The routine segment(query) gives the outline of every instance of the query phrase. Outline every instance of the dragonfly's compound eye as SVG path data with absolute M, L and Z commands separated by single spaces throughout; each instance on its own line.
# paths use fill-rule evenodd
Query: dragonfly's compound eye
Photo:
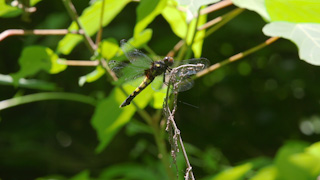
M 164 60 L 168 66 L 174 65 L 173 64 L 174 61 L 172 57 L 168 56 L 164 58 Z

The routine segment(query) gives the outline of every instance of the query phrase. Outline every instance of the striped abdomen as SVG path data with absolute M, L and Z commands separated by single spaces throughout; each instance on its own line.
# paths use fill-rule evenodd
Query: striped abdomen
M 129 105 L 134 98 L 144 89 L 155 79 L 151 77 L 148 77 L 146 76 L 142 83 L 135 89 L 133 93 L 129 95 L 125 101 L 119 106 L 122 107 Z

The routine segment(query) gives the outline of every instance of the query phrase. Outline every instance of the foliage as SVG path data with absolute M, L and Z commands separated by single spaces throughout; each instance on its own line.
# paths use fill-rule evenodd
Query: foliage
M 2 27 L 1 31 L 14 27 L 21 28 L 19 24 L 27 13 L 32 22 L 28 25 L 24 24 L 24 29 L 63 28 L 68 29 L 63 38 L 46 36 L 42 39 L 36 36 L 24 36 L 20 46 L 10 44 L 10 30 L 0 34 L 0 49 L 4 55 L 0 60 L 0 82 L 3 87 L 0 105 L 2 120 L 0 130 L 0 146 L 7 145 L 0 153 L 4 159 L 0 167 L 5 167 L 1 174 L 7 169 L 17 171 L 15 165 L 29 172 L 25 165 L 34 164 L 34 169 L 42 166 L 44 171 L 27 174 L 25 178 L 52 179 L 117 179 L 177 179 L 181 179 L 188 174 L 188 158 L 177 152 L 179 148 L 184 149 L 182 142 L 178 147 L 178 137 L 186 137 L 193 145 L 184 142 L 195 176 L 213 180 L 228 179 L 316 179 L 320 173 L 319 116 L 318 108 L 319 88 L 314 82 L 316 75 L 308 73 L 310 69 L 319 74 L 318 68 L 309 65 L 320 65 L 319 27 L 320 19 L 318 15 L 320 4 L 317 0 L 304 1 L 300 0 L 283 1 L 279 0 L 225 0 L 187 1 L 161 0 L 132 2 L 128 0 L 97 0 L 90 3 L 73 2 L 80 15 L 75 12 L 71 1 L 49 2 L 55 7 L 52 12 L 44 1 L 12 1 L 10 6 L 5 0 L 0 0 L 0 21 L 13 23 Z M 178 95 L 195 103 L 198 98 L 201 102 L 198 112 L 184 108 L 174 109 L 174 115 L 184 121 L 178 121 L 182 133 L 175 127 L 173 134 L 169 134 L 172 159 L 168 152 L 165 124 L 169 123 L 170 113 L 166 112 L 167 117 L 162 117 L 163 102 L 165 96 L 168 110 L 170 97 L 165 88 L 157 92 L 148 87 L 134 99 L 134 103 L 122 109 L 118 108 L 128 94 L 132 93 L 136 87 L 129 83 L 119 84 L 108 64 L 109 60 L 125 61 L 125 56 L 118 43 L 120 39 L 127 39 L 134 47 L 142 49 L 151 57 L 155 59 L 163 57 L 165 53 L 174 57 L 177 62 L 194 57 L 207 57 L 213 65 L 195 76 L 196 87 L 188 92 Z M 72 138 L 76 141 L 71 154 L 76 151 L 77 156 L 66 155 L 63 163 L 57 163 L 56 145 L 66 148 L 72 145 Z M 50 105 L 46 100 L 66 100 L 88 104 L 91 108 L 65 104 Z M 288 42 L 278 41 L 278 37 L 290 40 L 298 46 L 299 58 L 307 63 L 287 61 L 296 58 L 291 52 L 295 50 Z M 17 105 L 28 104 L 42 100 L 45 105 L 36 110 L 30 106 L 25 110 Z M 259 13 L 258 15 L 247 11 L 243 21 L 235 19 L 243 11 L 236 6 Z M 275 42 L 281 44 L 272 50 L 257 51 Z M 33 120 L 43 118 L 38 115 L 41 111 L 46 112 L 50 122 Z M 45 133 L 56 133 L 56 138 L 42 138 Z M 253 58 L 239 63 L 232 63 L 252 54 Z M 21 178 L 24 176 L 5 174 L 3 178 Z M 117 139 L 125 133 L 131 138 L 127 140 Z M 272 37 L 266 41 L 261 39 L 262 33 Z M 90 122 L 77 120 L 91 118 L 92 129 L 88 128 Z M 25 35 L 39 35 L 36 31 L 30 32 L 24 31 Z M 29 154 L 36 154 L 36 158 L 22 159 Z M 57 13 L 62 15 L 51 22 L 49 16 L 55 17 Z M 20 155 L 22 160 L 12 161 L 16 154 Z M 116 160 L 124 154 L 128 154 L 124 161 Z M 253 17 L 260 23 L 254 24 L 249 19 Z M 67 12 L 72 22 L 65 22 Z M 74 130 L 73 138 L 65 132 Z M 20 126 L 7 124 L 9 119 Z M 156 143 L 150 143 L 148 138 L 151 135 Z M 248 36 L 236 35 L 232 34 L 238 31 Z M 28 120 L 34 125 L 23 127 Z M 260 130 L 265 134 L 253 137 Z M 30 117 L 23 116 L 25 112 L 30 112 Z M 172 101 L 173 107 L 177 107 L 177 101 Z M 244 52 L 233 56 L 237 50 Z M 56 171 L 56 163 L 62 168 Z M 99 142 L 95 142 L 95 131 Z M 36 12 L 31 11 L 33 7 L 37 8 Z M 33 142 L 23 138 L 31 139 L 36 138 Z M 89 161 L 80 161 L 81 157 Z M 308 119 L 313 114 L 316 118 Z M 239 142 L 232 139 L 241 138 Z M 51 34 L 44 29 L 43 33 Z M 71 129 L 65 126 L 66 121 Z M 215 147 L 207 147 L 211 143 Z M 66 10 L 62 9 L 63 2 Z M 233 3 L 234 7 L 227 7 Z M 283 120 L 280 124 L 276 120 Z M 258 147 L 251 146 L 256 143 Z M 81 59 L 86 61 L 72 60 Z

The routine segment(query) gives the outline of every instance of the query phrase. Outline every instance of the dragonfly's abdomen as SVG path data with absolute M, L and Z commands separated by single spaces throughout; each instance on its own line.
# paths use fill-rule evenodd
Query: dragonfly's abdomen
M 127 98 L 120 106 L 121 107 L 123 107 L 129 105 L 134 98 L 143 90 L 154 80 L 154 77 L 150 77 L 146 76 L 142 83 L 134 90 L 132 94 L 130 94 Z

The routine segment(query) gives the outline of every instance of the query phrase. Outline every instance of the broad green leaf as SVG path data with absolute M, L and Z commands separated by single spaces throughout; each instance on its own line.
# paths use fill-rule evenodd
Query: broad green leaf
M 192 20 L 188 27 L 187 21 L 186 20 L 186 14 L 178 10 L 173 1 L 169 1 L 169 3 L 167 7 L 163 10 L 162 14 L 163 16 L 170 25 L 171 28 L 176 35 L 182 39 L 186 39 L 186 33 L 188 32 L 189 33 L 187 37 L 187 44 L 190 45 L 192 41 L 193 36 L 196 24 L 196 19 Z M 202 49 L 203 39 L 205 36 L 205 30 L 201 30 L 203 31 L 198 31 L 195 36 L 194 43 L 192 46 L 192 48 L 195 57 L 201 57 L 201 53 Z M 198 24 L 200 26 L 205 23 L 206 23 L 206 15 L 201 15 Z M 189 27 L 190 31 L 187 31 Z
M 319 14 L 320 10 L 320 1 L 318 0 L 266 0 L 265 1 L 266 8 L 271 19 L 271 21 L 284 21 L 298 23 L 320 23 L 320 18 Z
M 265 1 L 266 0 L 232 0 L 233 4 L 241 8 L 249 9 L 250 10 L 254 11 L 264 18 L 265 20 L 270 21 L 270 18 L 266 8 Z
M 140 33 L 153 21 L 155 17 L 159 15 L 165 7 L 167 3 L 167 0 L 141 0 L 138 7 L 137 8 L 137 21 L 136 25 L 134 29 L 134 38 L 136 39 L 138 38 Z
M 101 9 L 102 9 L 102 1 L 96 1 L 94 4 L 89 7 L 85 9 L 81 16 L 79 18 L 80 23 L 81 23 L 84 28 L 85 32 L 90 36 L 94 35 L 99 29 Z M 107 26 L 115 17 L 125 6 L 126 4 L 130 2 L 130 0 L 106 0 L 105 3 L 103 17 L 103 26 Z M 58 53 L 69 54 L 76 45 L 81 41 L 83 37 L 82 35 L 74 34 L 68 34 L 59 42 L 57 50 Z M 78 30 L 78 27 L 75 22 L 73 22 L 68 29 L 71 30 Z
M 83 171 L 79 173 L 71 178 L 69 179 L 72 180 L 90 180 L 90 174 L 88 170 L 84 170 L 86 171 Z
M 162 88 L 160 91 L 156 91 L 153 95 L 153 98 L 151 102 L 151 106 L 156 109 L 162 109 L 163 107 L 164 100 L 166 96 L 167 88 L 166 86 L 166 88 Z
M 100 43 L 100 48 L 101 54 L 105 59 L 109 60 L 115 56 L 119 49 L 119 45 L 116 39 L 113 38 L 109 38 L 104 40 Z
M 178 5 L 173 0 L 169 0 L 167 5 L 162 12 L 162 15 L 166 20 L 169 24 L 174 33 L 179 37 L 183 39 L 184 37 L 185 39 L 185 34 L 187 33 L 187 29 L 186 16 L 184 12 L 178 10 L 176 6 Z
M 15 17 L 21 14 L 22 12 L 22 10 L 16 7 L 12 7 L 12 6 L 6 4 L 5 0 L 0 0 L 0 17 L 4 18 Z
M 243 178 L 252 168 L 252 164 L 250 163 L 245 163 L 247 164 L 240 165 L 224 171 L 220 173 L 211 180 L 238 180 L 243 179 Z
M 96 109 L 92 119 L 92 126 L 96 129 L 100 143 L 95 152 L 101 152 L 110 142 L 114 136 L 125 124 L 129 122 L 131 118 L 134 114 L 136 110 L 135 106 L 131 104 L 123 108 L 119 108 L 120 104 L 127 98 L 119 88 L 115 88 L 108 97 L 99 103 Z M 139 107 L 143 109 L 148 103 L 150 101 L 153 94 L 153 90 L 149 86 L 144 90 L 133 100 Z M 128 94 L 132 93 L 136 87 L 125 84 L 123 87 Z
M 306 149 L 306 152 L 313 155 L 315 157 L 320 159 L 320 142 L 316 142 L 318 143 L 315 143 L 310 146 Z
M 300 59 L 304 60 L 309 63 L 315 65 L 320 65 L 320 24 L 316 24 L 306 23 L 297 24 L 285 22 L 274 22 L 267 24 L 263 29 L 264 34 L 265 34 L 269 36 L 277 36 L 282 37 L 288 39 L 292 41 L 298 46 L 299 50 L 299 55 Z
M 0 0 L 0 17 L 5 18 L 15 17 L 21 14 L 22 12 L 22 10 L 16 7 L 11 6 L 6 4 L 5 0 Z M 42 0 L 31 0 L 30 3 L 31 6 L 33 6 L 37 4 L 37 3 L 41 1 Z
M 58 57 L 51 49 L 46 47 L 40 46 L 30 46 L 23 49 L 22 54 L 19 59 L 20 70 L 16 73 L 12 74 L 13 81 L 15 85 L 19 85 L 18 84 L 19 79 L 28 76 L 33 75 L 42 70 L 44 70 L 48 72 L 53 74 L 62 71 L 67 67 L 66 65 L 62 65 L 57 63 Z
M 133 47 L 138 49 L 141 48 L 141 47 L 149 42 L 152 36 L 153 31 L 151 30 L 153 29 L 146 29 L 142 32 L 141 32 L 137 38 L 133 37 L 128 40 L 127 42 L 131 44 Z M 123 54 L 123 53 L 122 49 L 119 49 L 117 55 L 118 56 L 122 56 Z
M 215 3 L 219 1 L 221 0 L 218 0 L 187 0 L 177 0 L 178 3 L 185 8 L 187 16 L 187 21 L 189 22 L 197 16 L 198 11 L 201 7 L 202 6 Z
M 50 91 L 58 90 L 59 89 L 56 85 L 56 84 L 49 82 L 39 80 L 35 79 L 28 79 L 20 78 L 18 82 L 18 86 L 20 87 L 34 89 Z M 0 84 L 3 85 L 13 85 L 13 79 L 10 75 L 6 75 L 0 74 Z
M 90 83 L 95 81 L 99 79 L 100 77 L 104 75 L 105 71 L 105 69 L 100 66 L 97 66 L 95 70 L 88 74 L 84 76 L 82 76 L 80 77 L 78 82 L 79 84 L 79 86 L 83 86 L 86 82 Z
M 297 154 L 303 152 L 304 150 L 307 146 L 307 144 L 303 142 L 299 142 L 293 141 L 287 143 L 278 151 L 275 159 L 275 163 L 276 167 L 278 170 L 278 174 L 280 179 L 306 179 L 307 173 L 299 167 L 295 165 L 292 161 L 292 157 Z
M 205 37 L 205 30 L 200 30 L 202 31 L 197 31 L 195 36 L 194 43 L 192 45 L 192 49 L 194 53 L 194 57 L 199 58 L 201 57 L 202 51 L 203 40 Z M 202 15 L 199 17 L 198 24 L 200 24 L 201 25 L 206 23 L 207 17 L 206 15 Z M 193 22 L 195 22 L 194 20 Z M 193 27 L 192 25 L 191 27 Z M 193 29 L 195 29 L 194 27 Z
M 274 166 L 269 166 L 265 167 L 261 169 L 251 178 L 249 179 L 252 180 L 275 180 L 277 176 L 277 168 Z
M 159 174 L 159 172 L 155 172 L 155 169 L 152 169 L 152 167 L 158 167 L 156 166 L 142 166 L 138 164 L 124 164 L 120 165 L 115 165 L 110 167 L 106 169 L 100 174 L 99 179 L 119 179 L 120 176 L 120 179 L 130 179 L 135 180 L 133 179 L 146 180 L 159 180 L 168 179 L 165 177 L 163 177 L 163 174 Z

